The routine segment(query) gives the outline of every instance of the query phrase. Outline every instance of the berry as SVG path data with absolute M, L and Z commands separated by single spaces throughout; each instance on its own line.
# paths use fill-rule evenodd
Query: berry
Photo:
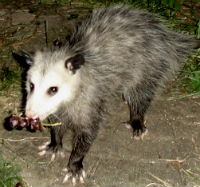
M 30 122 L 26 119 L 21 119 L 20 122 L 20 127 L 24 128 L 28 127 L 29 123 Z
M 18 116 L 14 115 L 12 115 L 9 120 L 9 123 L 10 127 L 14 128 L 18 128 L 20 125 L 20 118 Z
M 30 127 L 31 129 L 36 131 L 37 130 L 41 130 L 42 126 L 39 118 L 34 119 L 32 118 L 27 118 L 19 117 L 15 115 L 12 115 L 9 119 L 9 124 L 11 128 L 15 128 L 20 129 Z
M 41 128 L 41 123 L 39 119 L 39 118 L 34 119 L 30 118 L 29 121 L 29 123 L 34 130 L 40 130 Z

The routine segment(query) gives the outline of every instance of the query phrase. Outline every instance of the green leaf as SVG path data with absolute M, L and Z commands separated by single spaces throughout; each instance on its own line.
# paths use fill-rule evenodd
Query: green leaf
M 198 26 L 197 31 L 197 39 L 200 39 L 200 21 L 199 19 L 197 26 Z

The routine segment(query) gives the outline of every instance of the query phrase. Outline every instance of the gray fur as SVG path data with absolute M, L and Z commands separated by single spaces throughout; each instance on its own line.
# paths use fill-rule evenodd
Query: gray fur
M 69 42 L 61 52 L 68 51 L 73 55 L 79 53 L 83 54 L 86 62 L 84 66 L 79 70 L 81 74 L 81 88 L 72 106 L 67 106 L 68 110 L 66 114 L 70 115 L 74 122 L 80 126 L 80 121 L 84 121 L 82 125 L 88 125 L 89 119 L 84 120 L 84 118 L 88 118 L 88 114 L 98 112 L 94 115 L 99 116 L 99 111 L 95 110 L 99 108 L 99 105 L 103 105 L 104 111 L 109 104 L 110 106 L 114 97 L 123 95 L 130 105 L 134 105 L 137 101 L 137 97 L 144 98 L 149 97 L 152 99 L 156 93 L 173 74 L 177 71 L 179 66 L 178 62 L 182 61 L 185 56 L 190 53 L 197 43 L 195 40 L 170 31 L 160 24 L 158 19 L 148 12 L 140 10 L 131 10 L 130 7 L 111 7 L 111 8 L 94 11 L 94 13 L 86 20 L 82 24 L 74 33 Z M 142 87 L 142 92 L 136 88 Z
M 51 115 L 48 120 L 52 121 L 52 115 L 63 122 L 63 126 L 51 128 L 52 143 L 49 145 L 57 150 L 58 145 L 62 146 L 62 137 L 68 126 L 74 131 L 73 149 L 68 166 L 70 171 L 74 174 L 79 173 L 82 168 L 82 161 L 89 148 L 96 136 L 102 120 L 107 110 L 112 105 L 114 98 L 123 96 L 127 102 L 130 109 L 130 125 L 133 127 L 134 135 L 138 136 L 145 131 L 145 127 L 143 123 L 144 115 L 153 98 L 156 94 L 178 69 L 178 62 L 182 61 L 198 44 L 196 40 L 170 31 L 161 24 L 158 18 L 148 12 L 141 10 L 133 10 L 129 7 L 123 6 L 118 6 L 105 9 L 95 10 L 74 32 L 68 43 L 62 48 L 57 51 L 51 52 L 44 52 L 40 61 L 44 61 L 40 68 L 40 72 L 48 71 L 48 63 L 54 62 L 55 63 L 60 59 L 66 59 L 79 54 L 83 55 L 85 62 L 75 73 L 80 72 L 80 85 L 72 101 L 63 103 L 58 109 L 56 113 Z

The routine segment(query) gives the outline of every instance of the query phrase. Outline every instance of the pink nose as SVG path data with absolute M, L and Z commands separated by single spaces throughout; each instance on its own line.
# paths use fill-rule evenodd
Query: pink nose
M 35 113 L 28 111 L 26 111 L 25 115 L 29 118 L 36 119 L 38 117 Z

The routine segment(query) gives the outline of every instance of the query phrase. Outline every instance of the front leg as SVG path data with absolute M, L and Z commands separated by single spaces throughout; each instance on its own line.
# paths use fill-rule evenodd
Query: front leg
M 56 154 L 61 155 L 59 156 L 64 157 L 64 153 L 62 151 L 62 140 L 65 130 L 65 129 L 64 125 L 60 125 L 62 126 L 50 127 L 51 141 L 52 142 L 46 142 L 41 146 L 38 147 L 40 151 L 39 154 L 41 156 L 45 155 L 47 153 L 51 153 L 52 155 L 51 160 L 52 162 L 55 158 Z
M 91 145 L 96 137 L 97 131 L 97 129 L 93 130 L 87 130 L 83 132 L 75 132 L 73 142 L 73 147 L 70 158 L 69 157 L 69 162 L 66 169 L 63 171 L 67 171 L 67 173 L 63 181 L 63 183 L 67 182 L 70 177 L 72 180 L 72 184 L 75 185 L 77 179 L 82 183 L 84 183 L 85 173 L 85 172 L 83 169 L 83 163 L 82 165 L 83 160 Z

